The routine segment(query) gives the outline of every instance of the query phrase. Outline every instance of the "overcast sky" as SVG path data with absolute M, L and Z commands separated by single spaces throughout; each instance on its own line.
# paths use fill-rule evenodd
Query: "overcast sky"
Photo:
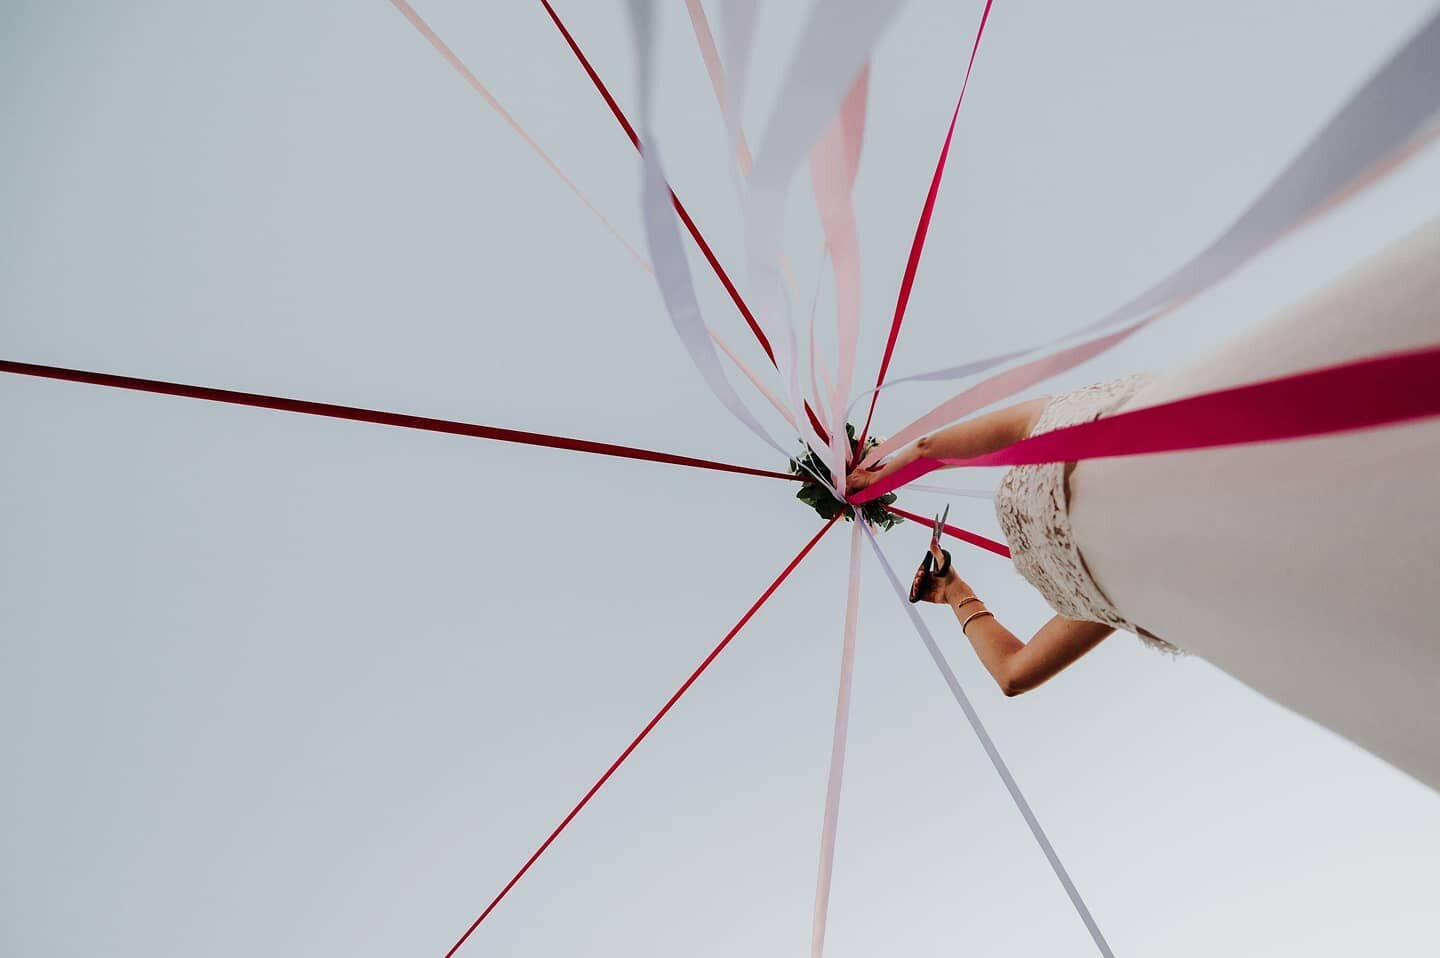
M 817 526 L 779 482 L 0 376 L 0 950 L 9 955 L 440 955 Z M 774 468 L 783 464 L 714 402 L 688 364 L 647 274 L 385 1 L 308 3 L 150 0 L 128 4 L 9 0 L 0 19 L 0 356 L 617 441 Z M 1215 235 L 1429 11 L 1429 1 L 998 3 L 974 73 L 893 376 L 963 361 L 1072 329 L 1127 298 Z M 1002 699 L 942 610 L 930 620 L 1117 955 L 1414 955 L 1432 951 L 1440 795 L 1193 659 L 1169 660 L 1121 634 L 1040 692 Z M 463 955 L 794 955 L 806 953 L 839 653 L 848 527 L 833 532 L 474 937 Z M 831 914 L 829 955 L 1087 955 L 1088 938 L 869 557 Z M 914 0 L 877 48 L 859 184 L 865 313 L 858 380 L 872 379 L 905 255 L 982 4 Z M 415 0 L 420 11 L 634 243 L 640 240 L 635 156 L 537 4 Z M 1047 389 L 1173 364 L 1251 324 L 1438 212 L 1440 161 L 1433 150 L 1377 190 L 1130 342 Z M 719 116 L 679 3 L 661 23 L 658 130 L 676 188 L 737 276 L 744 258 Z M 624 103 L 635 104 L 632 52 L 621 2 L 556 3 Z M 759 131 L 808 5 L 768 4 L 745 119 Z M 960 569 L 1018 633 L 1049 612 L 1004 561 L 966 550 Z M 805 181 L 797 183 L 785 240 L 801 289 L 815 289 L 821 241 Z M 944 385 L 905 387 L 882 399 L 876 427 L 886 434 L 946 396 Z M 710 323 L 759 359 L 717 283 L 698 279 Z M 882 537 L 897 566 L 916 562 L 926 534 L 914 526 Z M 955 500 L 951 521 L 997 535 L 988 502 Z M 988 472 L 945 481 L 993 487 Z

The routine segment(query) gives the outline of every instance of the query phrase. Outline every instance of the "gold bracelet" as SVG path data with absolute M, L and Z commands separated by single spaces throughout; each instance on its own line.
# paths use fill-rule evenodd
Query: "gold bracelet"
M 965 630 L 972 621 L 977 618 L 987 616 L 993 617 L 994 613 L 988 610 L 980 610 L 970 615 L 962 624 L 962 634 L 966 634 Z
M 955 608 L 958 609 L 969 603 L 980 601 L 978 596 L 972 594 L 955 604 Z

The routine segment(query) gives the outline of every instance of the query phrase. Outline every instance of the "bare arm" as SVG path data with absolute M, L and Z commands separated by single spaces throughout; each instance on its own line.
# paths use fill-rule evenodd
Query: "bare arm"
M 872 471 L 854 471 L 847 480 L 847 492 L 853 494 L 921 457 L 940 458 L 970 458 L 998 450 L 1028 437 L 1047 403 L 1049 397 L 1041 397 L 954 424 L 929 436 L 925 436 L 888 459 L 884 465 Z
M 1024 643 L 991 614 L 976 615 L 989 610 L 952 568 L 943 580 L 922 569 L 917 574 L 916 591 L 920 599 L 949 605 L 979 658 L 1006 696 L 1013 696 L 1034 689 L 1069 666 L 1115 631 L 1111 626 L 1056 616 Z
M 1035 688 L 1062 671 L 1096 646 L 1115 631 L 1108 625 L 1055 616 L 1027 642 L 1022 642 L 992 615 L 975 618 L 964 631 L 978 656 L 1006 696 L 1014 696 Z M 954 611 L 961 622 L 984 606 L 973 602 Z

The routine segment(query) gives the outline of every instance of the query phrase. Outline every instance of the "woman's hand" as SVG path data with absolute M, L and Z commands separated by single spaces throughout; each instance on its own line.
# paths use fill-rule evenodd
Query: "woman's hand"
M 955 572 L 953 564 L 942 577 L 934 571 L 945 566 L 945 555 L 938 543 L 932 542 L 929 551 L 912 581 L 911 596 L 912 601 L 923 601 L 941 604 L 948 604 L 973 594 L 973 590 Z
M 882 473 L 878 470 L 873 471 L 863 468 L 857 468 L 847 476 L 846 485 L 846 496 L 853 496 L 872 485 L 881 477 Z
M 920 453 L 921 447 L 929 440 L 923 437 L 920 441 L 887 458 L 884 462 L 867 468 L 857 464 L 847 477 L 846 486 L 847 496 L 852 496 L 894 473 L 897 470 L 914 461 Z

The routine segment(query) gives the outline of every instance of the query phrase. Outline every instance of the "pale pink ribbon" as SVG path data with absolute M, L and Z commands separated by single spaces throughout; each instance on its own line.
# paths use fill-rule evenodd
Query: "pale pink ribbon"
M 1143 328 L 1141 324 L 1124 328 L 1100 338 L 1079 344 L 1010 369 L 988 378 L 946 401 L 879 444 L 865 459 L 864 465 L 872 464 L 895 449 L 900 448 L 942 426 L 960 419 L 979 409 L 997 402 L 1073 367 L 1104 352 Z
M 852 533 L 850 552 L 849 578 L 835 719 L 820 846 L 820 851 L 812 930 L 812 958 L 819 958 L 823 955 L 845 760 L 854 666 L 860 581 L 860 564 L 863 521 L 856 521 Z
M 685 0 L 690 19 L 717 103 L 724 109 L 727 95 L 724 68 L 707 18 L 700 0 Z M 737 127 L 735 134 L 735 158 L 741 174 L 748 176 L 752 161 L 751 154 L 743 130 Z
M 635 261 L 653 277 L 655 271 L 653 266 L 579 189 L 577 185 L 505 108 L 406 0 L 389 0 L 392 4 L 466 82 L 552 171 L 612 235 L 620 242 Z M 710 337 L 742 374 L 750 381 L 793 428 L 794 417 L 774 394 L 723 340 L 713 330 L 709 330 Z
M 794 430 L 799 431 L 793 415 L 781 401 L 721 338 L 707 324 L 707 330 L 712 341 L 751 383 Z
M 497 114 L 561 180 L 613 236 L 624 246 L 631 256 L 645 268 L 653 273 L 653 269 L 648 261 L 579 189 L 572 180 L 490 92 L 406 0 L 389 0 L 392 4 Z
M 687 12 L 716 101 L 728 125 L 732 122 L 732 106 L 726 82 L 726 72 L 701 0 L 686 0 Z M 753 160 L 743 129 L 735 118 L 733 131 L 735 160 L 742 177 L 748 177 Z M 748 61 L 749 31 L 743 28 L 753 18 L 753 11 L 742 11 L 738 15 L 742 22 L 741 35 L 735 43 L 744 49 L 738 58 Z M 833 437 L 836 425 L 826 418 L 833 406 L 832 402 L 823 402 L 815 395 L 812 405 Z M 781 268 L 793 296 L 798 294 L 794 276 L 788 260 L 782 255 Z M 784 411 L 786 420 L 799 429 L 794 415 Z M 773 403 L 777 402 L 767 390 L 763 390 Z M 812 376 L 815 356 L 812 344 Z M 820 372 L 824 376 L 827 372 L 822 368 Z
M 836 295 L 837 360 L 835 385 L 828 402 L 833 458 L 847 463 L 850 451 L 845 436 L 845 399 L 849 394 L 853 378 L 861 306 L 860 257 L 857 222 L 852 197 L 864 134 L 868 89 L 869 70 L 868 63 L 855 78 L 836 115 L 809 152 L 809 162 L 813 191 L 832 266 Z

